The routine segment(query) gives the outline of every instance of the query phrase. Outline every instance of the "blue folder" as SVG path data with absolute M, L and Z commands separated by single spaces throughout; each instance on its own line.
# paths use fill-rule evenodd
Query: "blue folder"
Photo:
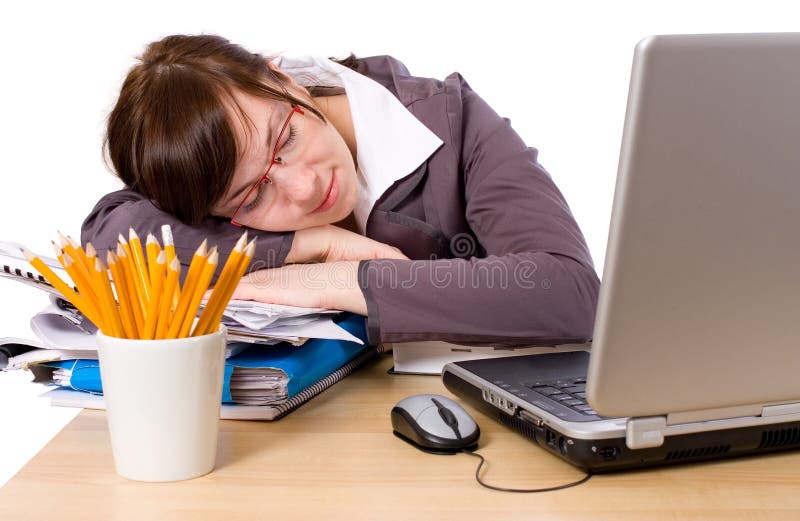
M 222 398 L 222 403 L 232 403 L 230 388 L 230 379 L 235 367 L 250 368 L 275 368 L 283 371 L 289 379 L 288 388 L 288 398 L 291 398 L 338 369 L 369 349 L 364 316 L 346 313 L 335 319 L 339 325 L 363 341 L 364 345 L 349 341 L 325 339 L 311 339 L 301 346 L 296 346 L 286 343 L 269 346 L 254 344 L 238 354 L 226 360 L 224 375 Z M 70 385 L 73 389 L 90 392 L 102 392 L 102 385 L 98 360 L 62 360 L 42 364 L 51 367 L 71 370 Z

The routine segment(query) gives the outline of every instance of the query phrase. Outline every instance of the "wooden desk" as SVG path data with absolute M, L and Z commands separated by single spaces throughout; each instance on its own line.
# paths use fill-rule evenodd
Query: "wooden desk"
M 148 520 L 204 519 L 243 520 L 390 520 L 539 520 L 572 519 L 613 520 L 700 519 L 707 520 L 800 519 L 800 452 L 598 476 L 578 487 L 544 494 L 512 494 L 485 490 L 474 481 L 477 459 L 466 455 L 446 456 L 427 455 L 411 447 L 391 434 L 389 411 L 394 404 L 410 394 L 431 392 L 449 395 L 438 377 L 386 375 L 392 360 L 387 356 L 360 370 L 279 422 L 222 421 L 216 470 L 205 477 L 177 483 L 151 484 L 128 481 L 115 475 L 104 412 L 85 410 L 0 491 L 0 520 L 111 520 L 121 519 Z M 467 406 L 481 427 L 480 451 L 490 463 L 482 476 L 492 484 L 515 488 L 540 487 L 576 480 L 581 473 L 514 432 Z

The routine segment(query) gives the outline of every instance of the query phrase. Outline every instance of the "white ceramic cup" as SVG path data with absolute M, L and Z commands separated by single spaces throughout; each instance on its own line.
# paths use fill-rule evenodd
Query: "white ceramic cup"
M 223 325 L 218 332 L 203 336 L 164 340 L 142 340 L 114 338 L 97 332 L 97 340 L 102 383 L 115 466 L 118 474 L 132 480 L 153 482 L 174 481 L 194 478 L 209 473 L 215 465 L 226 343 L 226 330 Z

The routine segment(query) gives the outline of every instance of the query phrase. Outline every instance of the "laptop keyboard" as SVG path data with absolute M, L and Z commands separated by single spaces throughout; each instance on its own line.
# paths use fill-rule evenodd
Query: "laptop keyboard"
M 583 377 L 572 378 L 549 381 L 537 381 L 524 383 L 525 386 L 540 394 L 560 403 L 565 406 L 581 414 L 591 416 L 600 416 L 586 402 L 585 395 L 586 379 Z

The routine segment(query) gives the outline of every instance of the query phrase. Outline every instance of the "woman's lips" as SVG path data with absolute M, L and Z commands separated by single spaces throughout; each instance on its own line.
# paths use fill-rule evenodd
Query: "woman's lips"
M 331 182 L 326 195 L 322 203 L 311 213 L 316 213 L 323 212 L 331 208 L 336 202 L 338 198 L 338 185 L 335 171 L 332 173 Z

